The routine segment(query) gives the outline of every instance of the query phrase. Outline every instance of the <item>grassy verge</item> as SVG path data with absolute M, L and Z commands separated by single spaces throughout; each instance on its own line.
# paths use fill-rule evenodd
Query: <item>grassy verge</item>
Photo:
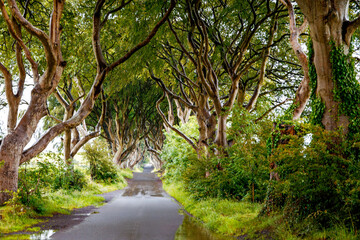
M 242 235 L 246 233 L 250 225 L 257 217 L 261 209 L 261 205 L 245 202 L 241 202 L 229 200 L 211 199 L 197 201 L 192 198 L 190 194 L 182 190 L 183 188 L 182 184 L 178 183 L 174 184 L 175 183 L 168 184 L 164 183 L 164 188 L 167 192 L 181 203 L 187 211 L 201 221 L 209 229 L 215 232 L 226 235 Z
M 349 231 L 342 225 L 332 229 L 326 229 L 314 232 L 309 232 L 305 234 L 294 231 L 294 228 L 290 229 L 289 225 L 283 219 L 280 215 L 258 216 L 262 208 L 262 204 L 230 200 L 214 199 L 210 199 L 198 201 L 192 198 L 191 194 L 184 191 L 184 187 L 182 183 L 166 183 L 164 180 L 164 189 L 184 206 L 185 210 L 191 214 L 207 228 L 214 232 L 224 235 L 233 236 L 243 236 L 247 239 L 273 239 L 296 240 L 304 239 L 317 240 L 327 239 L 342 240 L 351 240 L 360 239 L 357 235 Z
M 30 227 L 42 221 L 44 221 L 37 217 L 50 216 L 56 213 L 69 214 L 73 208 L 80 208 L 92 205 L 98 206 L 102 204 L 104 198 L 100 196 L 95 195 L 108 192 L 124 188 L 126 184 L 125 178 L 132 178 L 132 172 L 129 170 L 121 170 L 121 182 L 110 184 L 97 183 L 92 181 L 81 191 L 69 191 L 61 190 L 53 192 L 44 193 L 37 206 L 38 211 L 36 213 L 33 209 L 20 204 L 16 197 L 6 205 L 0 208 L 0 213 L 1 217 L 0 224 L 0 238 L 2 234 L 21 231 L 38 231 L 41 229 L 33 229 Z M 17 238 L 21 236 L 16 235 Z

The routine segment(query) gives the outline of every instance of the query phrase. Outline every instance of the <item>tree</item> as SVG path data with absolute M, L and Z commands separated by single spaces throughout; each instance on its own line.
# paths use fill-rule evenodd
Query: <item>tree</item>
M 13 92 L 12 72 L 1 62 L 0 69 L 5 79 L 6 92 L 9 109 L 8 132 L 2 141 L 0 152 L 0 158 L 3 164 L 0 170 L 0 205 L 11 197 L 8 191 L 16 191 L 18 182 L 18 168 L 20 164 L 29 160 L 44 150 L 50 141 L 64 131 L 76 127 L 90 114 L 96 100 L 100 94 L 102 87 L 107 75 L 130 58 L 135 53 L 148 44 L 155 35 L 162 24 L 166 21 L 175 5 L 175 1 L 171 1 L 170 7 L 149 33 L 129 49 L 124 51 L 116 60 L 108 62 L 103 53 L 103 46 L 101 42 L 101 31 L 105 28 L 110 16 L 119 13 L 118 18 L 124 17 L 119 12 L 133 1 L 123 1 L 107 5 L 105 0 L 99 0 L 95 2 L 92 25 L 92 45 L 97 67 L 96 74 L 91 88 L 79 109 L 71 118 L 56 125 L 48 130 L 37 143 L 27 149 L 25 149 L 34 133 L 39 122 L 47 113 L 47 99 L 55 90 L 62 76 L 63 71 L 67 64 L 62 55 L 62 41 L 61 34 L 64 30 L 60 23 L 66 1 L 54 0 L 49 26 L 43 22 L 37 27 L 26 18 L 26 14 L 22 14 L 15 0 L 9 0 L 6 6 L 4 0 L 0 0 L 0 7 L 2 15 L 2 20 L 6 21 L 7 30 L 15 42 L 17 50 L 15 61 L 19 67 L 20 79 L 17 93 Z M 23 88 L 26 70 L 27 65 L 31 69 L 34 82 L 29 105 L 23 117 L 17 123 L 17 112 Z M 35 59 L 34 54 L 31 50 L 32 45 L 25 41 L 21 28 L 27 31 L 26 36 L 39 42 L 41 46 L 39 55 L 45 55 L 45 63 L 39 64 Z M 24 64 L 22 52 L 23 50 L 25 57 L 29 64 Z M 107 12 L 102 19 L 102 11 Z
M 321 0 L 317 1 L 303 0 L 296 0 L 297 3 L 309 24 L 312 43 L 310 47 L 310 77 L 314 96 L 312 108 L 314 123 L 323 125 L 326 130 L 333 131 L 342 128 L 344 134 L 350 133 L 352 134 L 359 131 L 359 122 L 358 117 L 360 113 L 359 107 L 360 101 L 359 96 L 360 92 L 360 88 L 359 84 L 356 80 L 353 65 L 351 61 L 351 39 L 353 34 L 360 24 L 360 17 L 349 21 L 349 0 Z
M 155 107 L 156 98 L 158 100 L 160 93 L 154 84 L 154 83 L 148 80 L 136 79 L 119 90 L 114 92 L 107 98 L 108 106 L 105 122 L 107 133 L 107 138 L 111 143 L 114 155 L 113 161 L 120 165 L 127 160 L 128 156 L 138 149 L 139 144 L 149 135 L 153 128 L 156 128 L 161 123 Z
M 261 91 L 269 88 L 272 73 L 275 77 L 274 83 L 279 82 L 279 74 L 275 74 L 278 64 L 275 56 L 283 39 L 282 32 L 277 30 L 282 6 L 278 2 L 266 1 L 258 1 L 235 3 L 216 1 L 205 2 L 201 1 L 181 1 L 182 9 L 175 12 L 177 16 L 169 20 L 169 28 L 172 35 L 162 40 L 157 56 L 165 62 L 165 68 L 150 70 L 150 75 L 157 82 L 164 92 L 164 96 L 159 100 L 158 109 L 168 127 L 172 125 L 160 108 L 160 103 L 167 96 L 190 108 L 197 118 L 199 127 L 199 136 L 195 142 L 174 127 L 170 128 L 180 134 L 198 153 L 207 152 L 210 145 L 215 144 L 217 150 L 225 149 L 229 146 L 226 131 L 228 118 L 236 102 L 248 111 L 256 112 L 257 104 L 260 99 L 285 88 L 280 87 L 273 91 Z M 281 101 L 271 110 L 285 102 Z
M 306 18 L 303 23 L 300 27 L 297 27 L 296 20 L 295 12 L 290 0 L 280 0 L 288 9 L 289 17 L 290 39 L 290 43 L 301 65 L 303 72 L 304 76 L 296 92 L 295 98 L 292 104 L 289 109 L 290 113 L 291 120 L 299 119 L 310 97 L 310 91 L 311 93 L 310 85 L 310 81 L 308 61 L 307 57 L 299 41 L 300 35 L 308 28 L 308 23 Z
M 101 104 L 101 112 L 99 116 L 97 116 L 97 122 L 90 129 L 87 123 L 85 118 L 81 124 L 71 129 L 64 130 L 63 142 L 64 152 L 64 161 L 69 165 L 71 164 L 71 160 L 86 143 L 92 139 L 96 137 L 100 136 L 101 128 L 104 119 L 106 106 L 106 102 L 104 101 L 104 97 L 100 98 Z M 53 94 L 57 100 L 59 104 L 55 107 L 53 107 L 57 112 L 61 112 L 63 120 L 61 120 L 56 116 L 51 115 L 50 110 L 48 110 L 48 117 L 53 120 L 54 120 L 52 125 L 50 121 L 44 126 L 49 129 L 49 123 L 52 126 L 63 121 L 66 121 L 71 118 L 74 114 L 80 101 L 80 106 L 83 102 L 83 98 L 86 94 L 85 90 L 77 78 L 76 77 L 73 79 L 66 79 L 64 86 L 61 87 L 61 89 L 64 94 L 62 95 L 59 90 L 59 86 Z M 73 83 L 74 81 L 76 86 L 75 90 L 78 96 L 76 98 L 73 94 Z M 62 107 L 63 111 L 57 109 L 58 107 Z M 102 91 L 102 97 L 104 94 Z

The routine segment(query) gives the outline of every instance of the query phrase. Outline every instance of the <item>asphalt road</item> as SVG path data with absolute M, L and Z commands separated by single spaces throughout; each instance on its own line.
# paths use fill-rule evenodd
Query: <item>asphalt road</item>
M 170 197 L 166 193 L 163 189 L 161 181 L 152 173 L 150 168 L 145 168 L 143 173 L 134 173 L 134 178 L 130 180 L 128 186 L 108 203 L 98 209 L 96 214 L 92 214 L 79 224 L 67 229 L 58 231 L 50 239 L 63 240 L 93 240 L 110 240 L 114 239 L 119 240 L 173 240 L 176 232 L 183 220 L 183 215 L 179 214 L 180 206 Z

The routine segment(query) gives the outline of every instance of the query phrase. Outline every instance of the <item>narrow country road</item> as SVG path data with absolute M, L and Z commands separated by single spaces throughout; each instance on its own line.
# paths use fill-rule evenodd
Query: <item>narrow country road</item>
M 134 178 L 129 181 L 129 185 L 124 190 L 124 191 L 107 204 L 99 209 L 97 214 L 92 214 L 79 224 L 68 229 L 57 231 L 50 239 L 63 240 L 93 240 L 113 240 L 173 240 L 178 228 L 182 223 L 184 216 L 179 214 L 179 210 L 180 206 L 171 199 L 163 189 L 161 181 L 151 172 L 152 168 L 145 168 L 143 173 L 134 173 Z

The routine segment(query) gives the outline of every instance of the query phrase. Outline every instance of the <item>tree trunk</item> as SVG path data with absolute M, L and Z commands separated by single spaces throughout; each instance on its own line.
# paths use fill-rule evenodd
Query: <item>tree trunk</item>
M 310 30 L 310 35 L 313 43 L 314 57 L 312 61 L 316 69 L 317 79 L 316 96 L 321 99 L 321 102 L 325 105 L 325 109 L 322 115 L 321 122 L 325 129 L 332 131 L 336 130 L 342 126 L 344 135 L 348 132 L 349 118 L 348 116 L 342 114 L 339 110 L 339 103 L 334 98 L 334 94 L 335 86 L 333 78 L 333 72 L 332 65 L 330 61 L 331 49 L 331 42 L 334 42 L 335 46 L 342 47 L 347 55 L 349 48 L 349 42 L 346 38 L 346 26 L 348 22 L 348 15 L 347 17 L 349 1 L 347 0 L 332 0 L 334 1 L 324 0 L 313 1 L 307 0 L 296 0 L 303 13 L 309 22 Z
M 215 137 L 216 129 L 216 116 L 212 114 L 204 107 L 202 109 L 197 112 L 196 116 L 199 127 L 199 131 L 198 148 L 206 154 L 208 149 L 207 149 L 213 142 Z
M 18 181 L 18 169 L 20 157 L 15 158 L 16 154 L 9 152 L 9 153 L 1 155 L 3 163 L 3 165 L 0 169 L 0 203 L 3 203 L 9 200 L 12 196 L 13 195 L 9 192 L 15 192 L 17 191 Z
M 168 103 L 169 108 L 168 111 L 168 121 L 172 126 L 174 123 L 175 119 L 173 109 L 172 103 L 171 99 L 167 93 L 166 96 Z M 170 133 L 171 132 L 171 128 L 169 127 L 165 124 L 164 123 L 164 127 L 166 131 L 166 132 Z
M 4 165 L 0 169 L 0 205 L 11 198 L 11 194 L 6 191 L 16 192 L 18 184 L 18 169 L 24 148 L 27 145 L 35 131 L 38 123 L 42 117 L 46 115 L 46 104 L 47 94 L 43 92 L 39 91 L 39 85 L 37 85 L 33 91 L 31 101 L 27 111 L 20 121 L 17 127 L 2 140 L 0 151 L 0 157 L 1 161 L 4 161 Z
M 65 162 L 68 166 L 71 165 L 71 154 L 70 156 L 71 150 L 71 130 L 69 129 L 64 132 L 64 138 L 63 142 L 64 148 L 64 158 Z
M 227 118 L 228 116 L 224 114 L 218 117 L 218 125 L 216 134 L 216 138 L 215 142 L 217 145 L 217 146 L 225 148 L 228 146 L 227 139 L 226 131 L 227 125 L 226 127 L 227 122 Z
M 176 105 L 177 111 L 177 115 L 180 120 L 182 123 L 183 124 L 187 123 L 191 114 L 191 109 L 186 106 L 182 107 L 179 101 L 180 100 L 174 99 L 174 101 Z

